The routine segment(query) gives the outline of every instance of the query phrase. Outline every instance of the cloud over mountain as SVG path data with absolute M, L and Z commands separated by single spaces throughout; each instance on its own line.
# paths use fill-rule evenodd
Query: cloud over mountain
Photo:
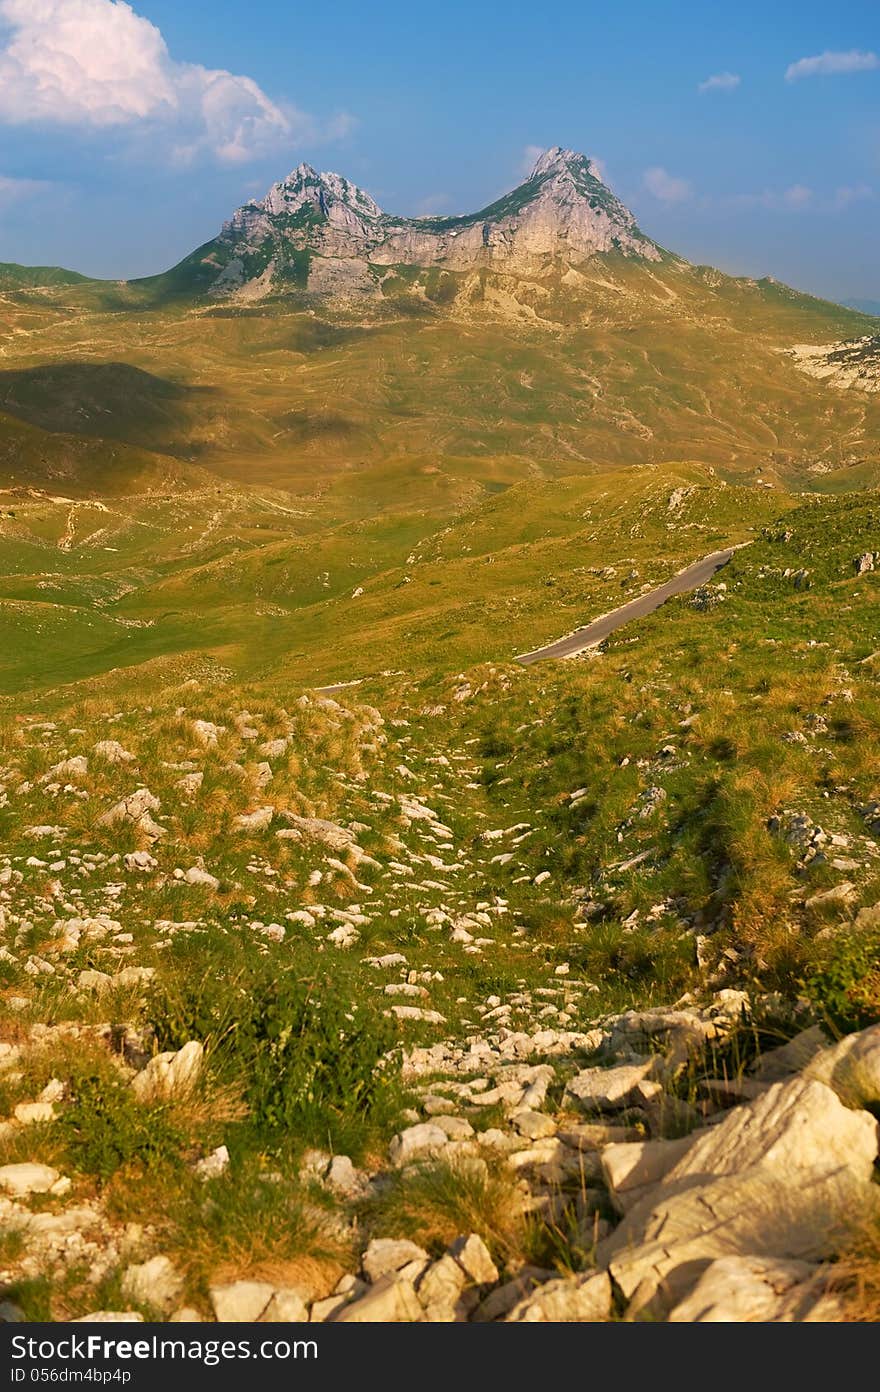
M 690 184 L 687 180 L 671 175 L 662 167 L 656 166 L 645 171 L 643 178 L 644 186 L 652 196 L 664 203 L 671 204 L 676 204 L 688 201 L 692 195 L 692 189 Z

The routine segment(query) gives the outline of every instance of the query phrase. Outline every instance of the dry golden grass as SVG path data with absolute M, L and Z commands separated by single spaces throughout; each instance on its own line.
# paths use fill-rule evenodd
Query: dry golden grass
M 379 1235 L 406 1236 L 434 1251 L 442 1251 L 459 1236 L 475 1231 L 482 1237 L 497 1258 L 510 1265 L 525 1259 L 529 1235 L 529 1223 L 523 1207 L 523 1192 L 514 1175 L 502 1163 L 490 1169 L 483 1164 L 466 1160 L 458 1162 L 439 1161 L 427 1163 L 407 1173 L 396 1176 L 392 1185 L 369 1209 L 368 1219 Z
M 841 1302 L 844 1321 L 880 1323 L 880 1189 L 870 1212 L 860 1215 L 851 1225 L 849 1239 L 841 1251 L 833 1275 L 831 1286 L 833 1292 Z
M 206 1290 L 207 1285 L 243 1279 L 266 1279 L 281 1285 L 304 1286 L 318 1298 L 330 1292 L 345 1269 L 350 1269 L 353 1254 L 350 1236 L 334 1220 L 334 1214 L 311 1203 L 295 1182 L 276 1179 L 249 1166 L 244 1173 L 203 1184 L 191 1174 L 177 1169 L 144 1171 L 133 1184 L 131 1175 L 120 1172 L 105 1189 L 105 1206 L 115 1222 L 135 1222 L 155 1228 L 161 1248 L 186 1275 L 192 1293 Z

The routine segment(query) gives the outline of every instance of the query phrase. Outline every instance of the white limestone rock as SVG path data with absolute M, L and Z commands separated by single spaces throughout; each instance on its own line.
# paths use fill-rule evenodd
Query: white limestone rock
M 190 1041 L 176 1052 L 170 1051 L 154 1056 L 143 1070 L 135 1075 L 131 1084 L 132 1089 L 140 1101 L 182 1099 L 191 1095 L 201 1078 L 204 1061 L 204 1047 L 200 1041 Z
M 145 1262 L 129 1266 L 123 1274 L 121 1286 L 122 1297 L 135 1304 L 148 1306 L 167 1315 L 177 1307 L 184 1288 L 184 1279 L 167 1256 L 158 1255 Z

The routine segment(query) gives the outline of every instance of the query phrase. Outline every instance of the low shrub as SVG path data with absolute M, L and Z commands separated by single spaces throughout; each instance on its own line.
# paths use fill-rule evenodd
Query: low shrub
M 394 1117 L 399 1107 L 398 1069 L 392 1056 L 396 1038 L 395 1024 L 379 1011 L 361 1002 L 353 982 L 302 980 L 292 970 L 277 976 L 263 958 L 243 966 L 232 980 L 221 982 L 183 976 L 154 993 L 151 1012 L 161 1048 L 177 1048 L 194 1037 L 207 1043 L 215 1070 L 240 1083 L 253 1123 L 269 1140 L 287 1139 L 355 1150 L 362 1148 L 365 1128 L 379 1128 Z
M 874 930 L 842 935 L 834 940 L 829 954 L 806 983 L 806 993 L 817 1011 L 840 1033 L 844 1034 L 864 1029 L 880 1020 L 880 931 Z
M 105 1183 L 120 1169 L 133 1163 L 149 1169 L 165 1162 L 174 1162 L 180 1155 L 185 1140 L 169 1119 L 167 1105 L 140 1103 L 123 1082 L 107 1076 L 82 1074 L 71 1081 L 71 1098 L 57 1123 L 73 1166 Z

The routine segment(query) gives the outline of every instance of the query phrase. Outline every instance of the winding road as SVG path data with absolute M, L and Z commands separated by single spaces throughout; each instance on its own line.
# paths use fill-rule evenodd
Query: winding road
M 565 637 L 537 650 L 518 656 L 513 660 L 527 666 L 540 661 L 566 658 L 598 645 L 613 632 L 632 620 L 643 617 L 655 611 L 670 597 L 696 589 L 714 576 L 746 542 L 710 554 L 678 573 L 662 585 L 611 611 Z M 365 677 L 314 689 L 320 694 L 331 696 L 338 694 L 350 687 L 359 686 Z
M 681 571 L 664 584 L 611 611 L 565 637 L 537 650 L 518 656 L 514 659 L 524 665 L 530 665 L 539 661 L 570 657 L 599 644 L 614 631 L 632 620 L 643 617 L 659 608 L 670 597 L 693 590 L 705 583 L 727 563 L 738 548 L 733 547 L 714 552 Z

